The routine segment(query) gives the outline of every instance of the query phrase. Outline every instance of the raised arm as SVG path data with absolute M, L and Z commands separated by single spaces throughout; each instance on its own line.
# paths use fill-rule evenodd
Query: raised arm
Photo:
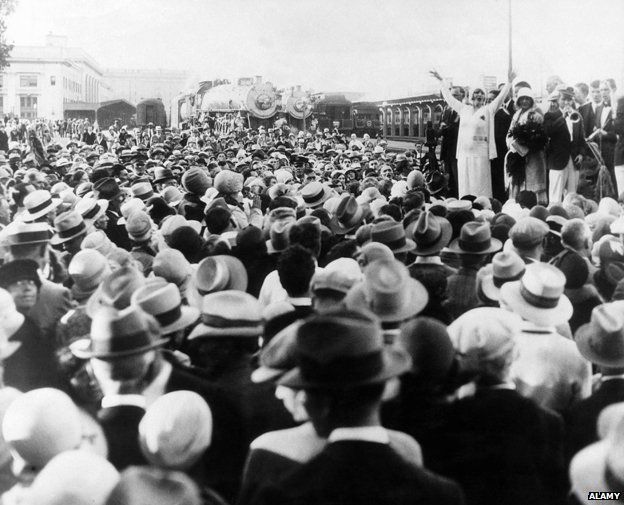
M 449 106 L 457 112 L 461 113 L 463 107 L 463 103 L 453 97 L 449 89 L 448 83 L 443 80 L 442 76 L 435 70 L 433 70 L 429 73 L 440 82 L 440 90 L 443 97 Z
M 515 80 L 516 74 L 513 69 L 509 69 L 508 74 L 508 79 L 505 85 L 500 91 L 498 95 L 488 106 L 493 114 L 501 107 L 501 106 L 505 98 L 508 94 L 511 88 L 514 78 Z

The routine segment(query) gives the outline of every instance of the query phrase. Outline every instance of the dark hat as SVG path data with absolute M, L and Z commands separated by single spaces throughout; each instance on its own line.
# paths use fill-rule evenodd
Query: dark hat
M 4 264 L 0 269 L 0 287 L 6 289 L 11 285 L 22 280 L 30 280 L 34 281 L 38 289 L 41 287 L 41 280 L 38 273 L 39 266 L 34 260 L 28 259 L 17 259 Z
M 407 227 L 407 232 L 414 240 L 416 247 L 413 253 L 419 256 L 423 256 L 435 254 L 448 245 L 452 235 L 452 227 L 449 221 L 444 218 L 435 216 L 430 211 L 420 213 L 417 221 Z
M 500 241 L 491 237 L 491 230 L 489 224 L 471 221 L 464 224 L 461 229 L 459 238 L 452 241 L 448 249 L 457 254 L 489 254 L 497 251 L 501 249 L 502 245 Z
M 616 301 L 597 306 L 593 309 L 590 322 L 581 326 L 575 334 L 575 341 L 580 352 L 587 360 L 594 364 L 606 367 L 624 367 L 624 301 Z
M 118 196 L 121 192 L 121 190 L 117 182 L 112 177 L 106 177 L 101 179 L 94 183 L 93 188 L 94 193 L 96 198 L 100 198 L 108 200 L 111 200 Z
M 445 177 L 442 173 L 438 172 L 434 172 L 428 179 L 427 184 L 427 188 L 430 194 L 435 195 L 441 192 L 446 189 L 447 185 L 447 181 Z
M 184 189 L 190 193 L 200 196 L 204 195 L 206 191 L 210 186 L 210 179 L 206 172 L 200 168 L 197 167 L 193 167 L 183 174 L 181 182 Z
M 412 362 L 404 351 L 384 346 L 379 320 L 369 313 L 357 311 L 342 311 L 308 318 L 297 331 L 298 367 L 283 376 L 278 384 L 295 389 L 312 389 L 316 388 L 343 389 L 371 384 L 382 383 L 409 370 Z M 337 340 L 336 335 L 342 336 Z
M 529 211 L 529 216 L 534 217 L 542 221 L 547 222 L 547 219 L 550 215 L 549 211 L 543 206 L 541 205 L 536 205 Z
M 343 194 L 334 214 L 334 217 L 330 223 L 331 230 L 336 234 L 341 235 L 346 234 L 361 224 L 364 216 L 363 210 L 352 195 L 348 194 Z
M 96 358 L 101 359 L 114 359 L 143 353 L 164 345 L 169 340 L 160 336 L 160 327 L 154 318 L 136 306 L 130 306 L 121 310 L 110 307 L 102 308 L 95 313 L 92 320 L 90 338 L 76 341 L 70 347 L 73 354 L 82 359 Z
M 159 196 L 153 196 L 147 200 L 146 204 L 149 215 L 156 224 L 160 223 L 165 217 L 176 214 L 175 210 L 167 204 L 163 197 Z
M 374 225 L 371 231 L 371 241 L 381 243 L 388 246 L 394 253 L 400 253 L 414 250 L 416 246 L 415 242 L 411 239 L 407 238 L 405 230 L 402 224 L 391 221 L 385 221 Z

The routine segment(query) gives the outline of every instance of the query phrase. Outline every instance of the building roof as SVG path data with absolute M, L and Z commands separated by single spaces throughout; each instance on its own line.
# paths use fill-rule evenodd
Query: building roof
M 16 45 L 13 48 L 8 59 L 9 63 L 14 62 L 58 63 L 77 62 L 81 62 L 90 67 L 97 73 L 102 75 L 103 71 L 95 61 L 84 50 L 74 47 L 66 47 L 53 45 L 37 46 L 24 46 Z
M 100 103 L 80 102 L 73 102 L 71 103 L 64 103 L 63 106 L 64 110 L 90 110 L 95 111 L 100 107 Z
M 426 94 L 415 96 L 403 98 L 399 98 L 388 100 L 380 100 L 376 102 L 379 106 L 388 105 L 405 105 L 426 103 L 433 102 L 438 102 L 443 100 L 439 94 L 431 93 L 433 94 Z
M 99 107 L 106 107 L 120 103 L 122 103 L 133 109 L 137 108 L 130 102 L 124 99 L 114 99 L 112 100 L 104 101 L 99 104 Z

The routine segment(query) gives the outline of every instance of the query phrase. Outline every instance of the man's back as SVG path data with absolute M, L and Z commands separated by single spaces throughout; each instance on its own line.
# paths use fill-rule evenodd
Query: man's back
M 314 459 L 297 469 L 277 483 L 269 484 L 260 490 L 253 503 L 257 504 L 338 505 L 373 504 L 377 505 L 460 504 L 464 503 L 462 492 L 457 484 L 427 471 L 408 464 L 386 444 L 356 440 L 345 440 L 331 443 Z

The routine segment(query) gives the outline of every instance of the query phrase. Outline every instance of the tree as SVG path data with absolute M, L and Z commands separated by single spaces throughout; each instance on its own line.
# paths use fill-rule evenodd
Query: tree
M 13 11 L 15 7 L 16 0 L 0 0 L 0 72 L 8 65 L 8 59 L 13 48 L 13 44 L 7 44 L 5 36 L 6 28 L 6 21 L 8 17 Z

